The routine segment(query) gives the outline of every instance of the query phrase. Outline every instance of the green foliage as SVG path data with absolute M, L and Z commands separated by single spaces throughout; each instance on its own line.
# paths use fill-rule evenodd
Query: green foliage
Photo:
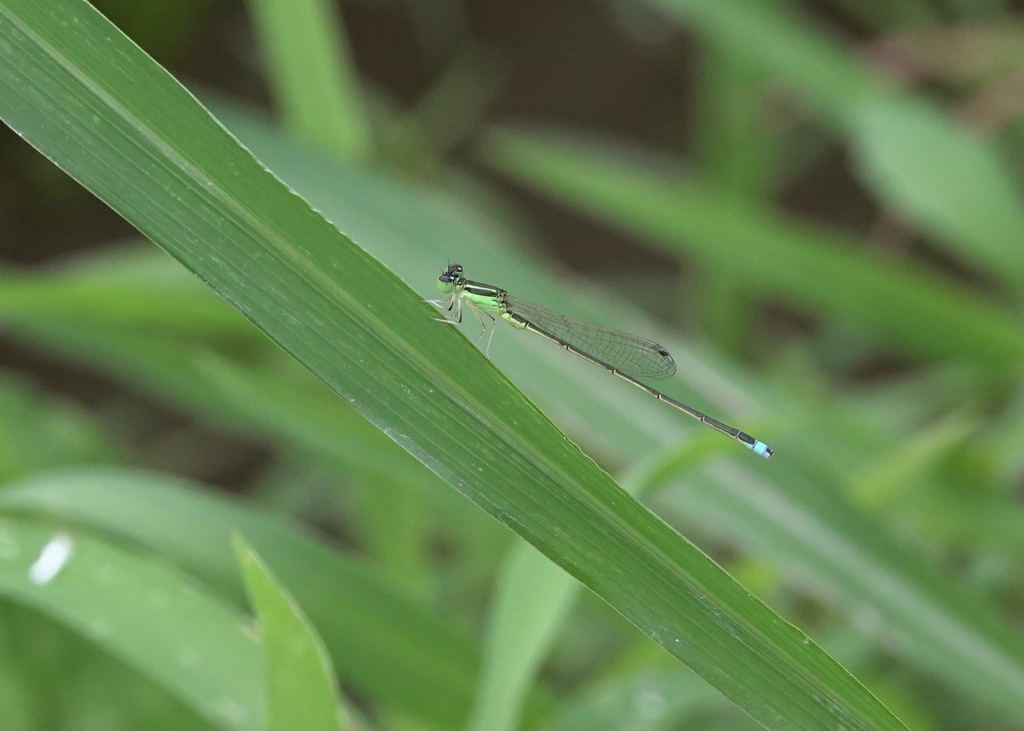
M 343 729 L 351 727 L 351 721 L 344 717 L 335 696 L 336 681 L 325 649 L 308 619 L 252 549 L 236 533 L 234 545 L 245 579 L 248 594 L 258 617 L 266 683 L 267 705 L 267 728 L 274 729 L 313 728 Z
M 510 180 L 659 249 L 701 283 L 698 312 L 714 344 L 680 340 L 678 323 L 654 323 L 608 288 L 583 288 L 531 255 L 508 202 L 440 163 L 455 137 L 366 106 L 328 3 L 261 0 L 252 6 L 283 128 L 210 95 L 205 107 L 83 0 L 0 0 L 0 119 L 156 243 L 121 245 L 45 270 L 0 270 L 0 338 L 127 386 L 190 420 L 185 441 L 169 434 L 159 459 L 125 439 L 133 418 L 113 408 L 85 411 L 13 372 L 0 373 L 0 702 L 0 724 L 31 727 L 181 727 L 696 728 L 760 725 L 776 728 L 989 728 L 1024 724 L 1024 650 L 1011 616 L 1020 609 L 1024 511 L 1014 490 L 1024 476 L 1021 302 L 1024 298 L 1024 205 L 1012 164 L 1015 130 L 983 139 L 964 128 L 949 107 L 891 86 L 844 45 L 778 3 L 659 0 L 640 10 L 694 31 L 712 60 L 700 92 L 702 164 L 566 129 L 475 129 L 475 159 Z M 770 464 L 540 339 L 509 329 L 496 333 L 490 361 L 423 301 L 446 260 L 552 308 L 654 337 L 674 353 L 680 372 L 665 391 L 765 439 L 777 452 Z M 820 150 L 806 143 L 809 124 L 822 141 L 843 145 L 878 205 L 917 233 L 934 258 L 880 252 L 875 234 L 810 223 L 777 203 L 777 188 Z M 264 446 L 270 457 L 242 499 L 217 497 L 191 479 L 202 459 L 192 424 Z M 437 99 L 461 100 L 475 122 L 491 71 L 476 71 L 461 56 L 419 115 L 437 119 Z M 755 116 L 780 83 L 812 118 L 766 130 Z M 812 323 L 800 334 L 770 336 L 766 304 Z M 865 19 L 929 23 L 922 6 L 907 2 Z M 873 379 L 858 377 L 883 355 L 900 366 Z M 639 294 L 669 300 L 653 279 Z M 311 534 L 287 510 L 330 532 Z M 728 572 L 675 529 L 720 558 Z

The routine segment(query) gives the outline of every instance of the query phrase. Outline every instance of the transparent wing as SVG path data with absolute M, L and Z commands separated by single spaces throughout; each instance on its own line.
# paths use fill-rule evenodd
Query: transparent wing
M 635 378 L 657 380 L 670 378 L 676 371 L 675 362 L 666 349 L 656 342 L 627 333 L 572 320 L 560 314 L 539 306 L 528 303 L 506 295 L 506 304 L 509 310 L 527 320 L 538 329 L 588 354 L 618 371 Z

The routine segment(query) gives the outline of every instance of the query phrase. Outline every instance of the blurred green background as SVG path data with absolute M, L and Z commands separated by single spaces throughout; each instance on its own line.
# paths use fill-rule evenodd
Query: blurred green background
M 573 315 L 659 339 L 675 354 L 680 373 L 665 391 L 773 445 L 771 464 L 541 340 L 505 327 L 495 333 L 491 361 L 599 465 L 841 663 L 912 729 L 1024 728 L 1024 386 L 1024 8 L 1005 0 L 756 2 L 680 0 L 498 3 L 408 0 L 286 3 L 112 0 L 94 6 L 186 86 L 259 160 L 423 298 L 447 261 L 463 263 L 469 275 Z M 603 603 L 524 550 L 519 539 L 446 485 L 429 459 L 352 411 L 187 271 L 5 126 L 0 131 L 0 540 L 0 728 L 247 728 L 262 705 L 252 633 L 228 631 L 247 608 L 227 529 L 251 540 L 315 627 L 341 681 L 344 723 L 383 728 L 748 729 L 754 722 Z M 79 551 L 92 556 L 92 579 L 45 598 L 26 581 L 15 547 L 58 531 L 72 531 Z M 141 585 L 178 599 L 131 605 Z M 0 38 L 15 26 L 0 15 Z

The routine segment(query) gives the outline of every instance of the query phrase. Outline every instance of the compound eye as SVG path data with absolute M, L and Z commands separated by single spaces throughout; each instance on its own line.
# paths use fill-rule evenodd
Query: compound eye
M 449 264 L 447 268 L 442 273 L 439 278 L 439 282 L 446 284 L 454 284 L 461 276 L 463 269 L 461 265 L 457 264 Z

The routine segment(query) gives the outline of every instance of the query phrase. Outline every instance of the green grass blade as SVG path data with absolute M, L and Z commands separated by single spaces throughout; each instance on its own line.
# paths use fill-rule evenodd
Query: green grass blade
M 42 393 L 31 385 L 5 372 L 0 372 L 0 483 L 42 470 L 62 465 L 114 462 L 123 458 L 120 448 L 95 423 L 88 415 L 72 405 Z
M 800 90 L 821 114 L 837 125 L 844 125 L 847 112 L 861 101 L 881 94 L 885 88 L 883 82 L 842 51 L 837 41 L 809 28 L 789 2 L 754 2 L 750 0 L 735 0 L 729 3 L 719 3 L 714 0 L 646 0 L 671 20 L 692 25 L 715 42 L 718 47 L 764 72 L 781 77 L 787 84 Z
M 322 642 L 296 602 L 270 572 L 269 568 L 243 539 L 235 533 L 233 542 L 249 596 L 258 620 L 266 675 L 267 711 L 267 728 L 272 730 L 309 729 L 342 729 L 352 727 L 338 702 L 335 689 L 337 682 Z
M 666 731 L 670 729 L 739 728 L 743 727 L 743 719 L 732 709 L 725 708 L 721 698 L 705 683 L 684 668 L 673 667 L 601 682 L 571 700 L 546 726 L 554 731 L 588 731 L 594 729 L 619 729 L 633 731 Z M 734 712 L 729 718 L 714 717 L 714 723 L 709 722 L 708 713 L 717 709 Z
M 785 298 L 817 311 L 824 311 L 886 339 L 893 346 L 935 356 L 946 356 L 1006 367 L 1024 358 L 1024 342 L 1015 316 L 983 301 L 957 285 L 902 264 L 883 261 L 861 249 L 859 243 L 837 233 L 787 219 L 765 207 L 722 194 L 680 176 L 662 175 L 613 153 L 550 136 L 504 132 L 491 135 L 485 153 L 496 167 L 597 217 L 641 235 L 671 252 L 691 254 L 707 266 L 742 277 L 747 289 Z
M 433 310 L 266 171 L 171 78 L 90 7 L 76 0 L 36 4 L 8 0 L 0 3 L 0 114 L 8 124 L 197 274 L 366 417 L 457 489 L 584 583 L 670 653 L 685 661 L 764 726 L 796 728 L 855 727 L 896 728 L 903 726 L 866 689 L 802 633 L 779 618 L 705 556 L 631 498 L 515 390 L 455 329 L 432 322 Z
M 257 31 L 263 42 L 267 69 L 286 127 L 299 138 L 349 160 L 357 160 L 370 156 L 371 139 L 355 73 L 351 65 L 336 6 L 324 0 L 250 0 Z
M 159 250 L 147 248 L 109 251 L 56 271 L 0 272 L 0 315 L 8 333 L 98 368 L 217 425 L 277 439 L 367 475 L 420 482 L 434 476 L 350 408 L 326 397 L 325 387 L 304 370 L 280 363 L 272 346 L 210 291 Z M 21 458 L 30 453 L 18 449 Z
M 730 52 L 712 46 L 706 49 L 709 58 L 702 65 L 698 108 L 700 167 L 706 176 L 717 188 L 738 196 L 760 197 L 774 186 L 786 137 L 765 135 L 761 129 L 761 116 L 764 78 L 761 73 L 743 62 Z M 701 333 L 724 351 L 733 354 L 742 353 L 747 344 L 747 328 L 755 303 L 746 293 L 742 279 L 720 269 L 705 272 L 696 285 L 701 288 L 695 299 L 703 304 L 697 312 L 701 317 Z
M 327 645 L 343 678 L 379 698 L 442 727 L 459 725 L 470 697 L 479 654 L 470 637 L 460 628 L 412 603 L 363 564 L 323 547 L 286 522 L 206 494 L 179 480 L 146 472 L 119 469 L 96 469 L 61 472 L 23 481 L 0 492 L 0 509 L 39 514 L 110 534 L 139 545 L 179 565 L 242 603 L 244 595 L 229 541 L 230 530 L 240 531 L 257 550 L 310 616 Z
M 195 589 L 187 579 L 151 558 L 140 558 L 85 534 L 43 528 L 31 520 L 6 516 L 0 522 L 0 594 L 50 615 L 150 677 L 222 728 L 251 729 L 263 724 L 262 669 L 258 648 L 247 630 L 245 619 L 235 608 Z M 65 563 L 48 572 L 39 573 L 44 549 L 58 545 L 64 540 L 70 551 Z
M 255 340 L 251 331 L 238 315 L 223 307 L 212 307 L 208 291 L 182 291 L 181 280 L 166 288 L 155 282 L 135 282 L 92 277 L 71 272 L 19 274 L 0 271 L 0 310 L 11 323 L 26 320 L 40 321 L 48 319 L 73 324 L 107 322 L 144 331 L 149 327 L 163 331 L 173 330 L 199 338 L 207 337 L 224 345 Z
M 1016 725 L 1024 721 L 1024 653 L 1014 630 L 976 590 L 958 584 L 926 564 L 845 502 L 838 486 L 821 477 L 812 482 L 805 471 L 788 465 L 781 468 L 781 485 L 758 479 L 739 479 L 727 465 L 694 473 L 690 471 L 656 500 L 668 515 L 675 513 L 746 549 L 752 555 L 771 556 L 788 574 L 798 576 L 826 600 L 844 608 L 853 623 L 868 621 L 882 636 L 881 647 L 894 643 L 893 651 L 977 706 L 991 709 Z M 672 484 L 672 469 L 656 478 Z M 729 485 L 745 484 L 739 493 Z
M 555 636 L 568 616 L 579 588 L 577 583 L 526 543 L 517 542 L 510 551 L 504 566 L 497 578 L 497 592 L 490 610 L 484 660 L 477 694 L 468 728 L 477 731 L 500 728 L 518 728 L 520 712 L 528 692 Z
M 971 135 L 932 106 L 910 100 L 885 98 L 862 104 L 856 111 L 852 141 L 862 176 L 878 193 L 911 221 L 932 230 L 955 250 L 958 242 L 969 244 L 972 256 L 992 274 L 1015 285 L 1018 292 L 1024 291 L 1024 256 L 1020 255 L 1024 238 L 1024 194 L 1015 186 L 1005 154 L 992 141 Z
M 1024 286 L 1024 257 L 1019 256 L 1024 217 L 1022 195 L 997 145 L 954 123 L 942 110 L 904 92 L 902 98 L 892 96 L 891 83 L 871 71 L 855 51 L 817 31 L 783 3 L 766 3 L 755 0 L 650 0 L 673 18 L 692 25 L 719 47 L 756 68 L 779 77 L 840 131 L 862 158 L 868 182 L 895 209 L 930 232 L 953 255 L 1020 291 Z

